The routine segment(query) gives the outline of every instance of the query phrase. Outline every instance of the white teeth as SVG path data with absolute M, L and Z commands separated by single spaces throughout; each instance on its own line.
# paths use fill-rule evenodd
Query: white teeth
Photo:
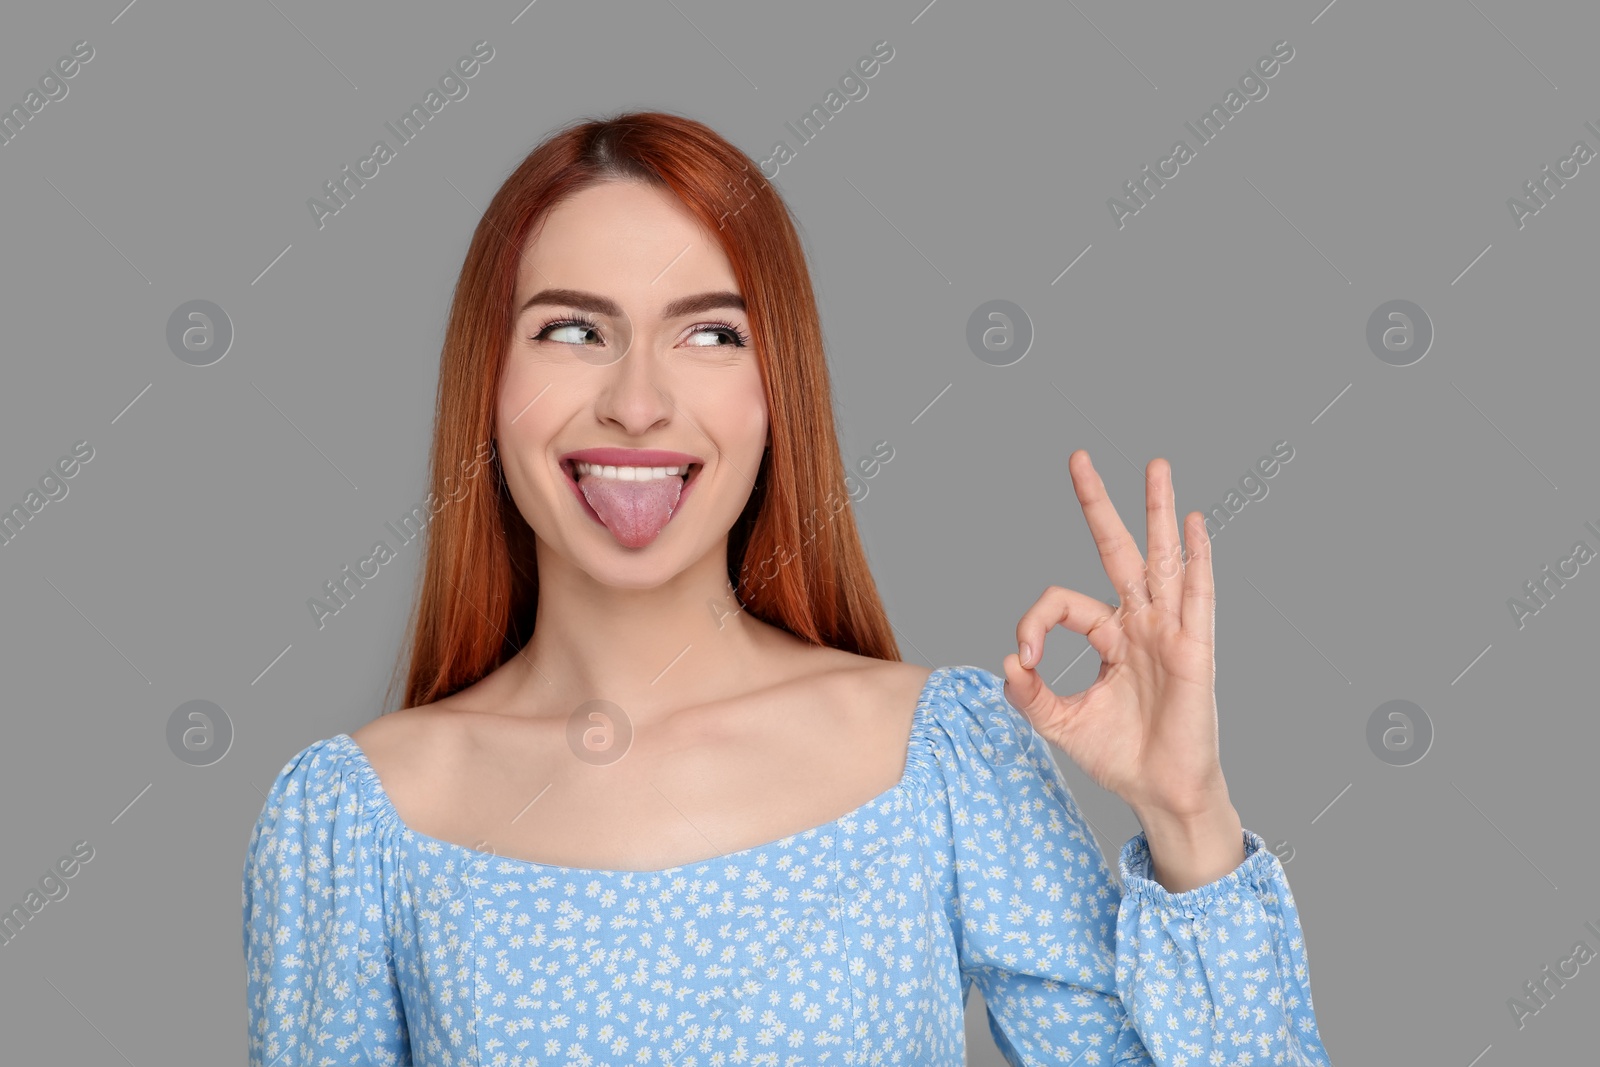
M 660 467 L 641 467 L 606 465 L 599 465 L 578 461 L 574 461 L 574 469 L 578 476 L 593 474 L 601 477 L 619 480 L 640 481 L 679 476 L 686 471 L 687 467 L 674 466 Z

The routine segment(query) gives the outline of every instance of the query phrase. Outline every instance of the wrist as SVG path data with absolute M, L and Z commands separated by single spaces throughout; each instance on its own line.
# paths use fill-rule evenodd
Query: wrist
M 1242 821 L 1233 805 L 1224 798 L 1208 808 L 1178 812 L 1162 809 L 1136 809 L 1135 813 L 1143 829 L 1151 859 L 1151 877 L 1170 892 L 1180 893 L 1216 880 L 1236 868 L 1245 858 Z

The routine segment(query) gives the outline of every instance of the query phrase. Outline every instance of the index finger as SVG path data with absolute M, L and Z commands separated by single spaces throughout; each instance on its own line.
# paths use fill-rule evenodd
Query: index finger
M 1108 576 L 1123 603 L 1135 607 L 1150 600 L 1144 577 L 1144 560 L 1130 534 L 1109 498 L 1102 480 L 1094 468 L 1086 450 L 1078 449 L 1069 456 L 1068 465 L 1076 493 Z

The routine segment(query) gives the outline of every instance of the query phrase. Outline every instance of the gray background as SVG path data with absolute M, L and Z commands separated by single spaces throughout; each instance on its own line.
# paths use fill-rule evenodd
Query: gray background
M 95 456 L 0 555 L 6 689 L 0 900 L 9 908 L 80 838 L 95 855 L 0 957 L 7 1061 L 153 1064 L 235 1062 L 246 1020 L 238 901 L 245 840 L 276 772 L 295 750 L 379 715 L 421 553 L 412 545 L 319 633 L 305 602 L 421 499 L 440 341 L 454 278 L 482 205 L 534 143 L 569 119 L 653 106 L 704 120 L 758 160 L 880 39 L 895 55 L 776 179 L 802 223 L 823 310 L 846 462 L 888 440 L 895 453 L 856 508 L 906 659 L 998 669 L 1021 612 L 1052 582 L 1114 598 L 1071 490 L 1065 457 L 1085 446 L 1142 544 L 1142 465 L 1159 454 L 1174 463 L 1179 510 L 1210 509 L 1281 439 L 1295 455 L 1215 537 L 1223 762 L 1243 822 L 1278 847 L 1302 913 L 1321 1035 L 1338 1063 L 1511 1064 L 1592 1058 L 1600 962 L 1591 963 L 1519 1031 L 1505 1002 L 1600 924 L 1600 867 L 1591 848 L 1597 744 L 1593 676 L 1600 563 L 1590 563 L 1520 629 L 1506 603 L 1600 524 L 1595 448 L 1595 241 L 1600 163 L 1591 163 L 1519 230 L 1505 202 L 1600 123 L 1593 6 L 1499 0 L 1128 5 L 1108 3 L 671 3 L 213 4 L 116 1 L 7 11 L 0 39 L 0 102 L 10 107 L 80 38 L 96 55 L 0 155 L 6 360 L 0 407 L 0 502 L 9 507 L 82 438 Z M 320 231 L 305 204 L 482 38 L 496 51 L 470 86 Z M 1106 201 L 1157 158 L 1281 39 L 1295 55 L 1212 143 L 1119 230 Z M 169 314 L 194 298 L 217 302 L 238 331 L 227 357 L 204 369 L 177 360 L 164 339 Z M 236 730 L 227 756 L 207 768 L 182 763 L 165 740 L 172 710 L 194 698 L 220 704 Z M 988 366 L 965 343 L 967 316 L 991 298 L 1023 307 L 1037 336 L 1020 363 Z M 1367 347 L 1368 316 L 1394 298 L 1421 305 L 1437 332 L 1425 359 L 1396 368 Z M 1419 704 L 1436 734 L 1422 761 L 1393 767 L 1368 748 L 1368 717 L 1394 698 Z M 1108 858 L 1138 828 L 1131 812 L 1057 754 Z M 1041 671 L 1067 693 L 1095 677 L 1082 638 L 1056 630 Z M 999 1064 L 975 991 L 968 1012 L 972 1064 Z

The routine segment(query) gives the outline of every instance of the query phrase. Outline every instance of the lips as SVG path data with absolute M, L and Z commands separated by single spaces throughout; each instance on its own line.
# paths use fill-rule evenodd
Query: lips
M 704 461 L 698 456 L 682 452 L 654 449 L 639 449 L 615 447 L 593 447 L 565 453 L 559 459 L 564 467 L 572 461 L 579 461 L 604 465 L 650 467 L 703 465 Z

